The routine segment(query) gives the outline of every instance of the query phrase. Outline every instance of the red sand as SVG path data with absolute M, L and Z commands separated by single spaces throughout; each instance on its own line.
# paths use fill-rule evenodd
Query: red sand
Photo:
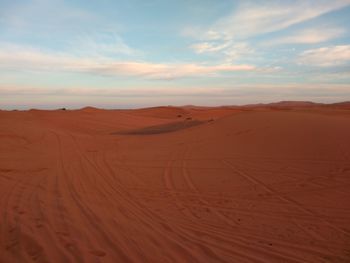
M 188 107 L 162 107 L 137 110 L 118 110 L 108 111 L 89 108 L 73 111 L 0 111 L 0 262 L 267 262 L 350 262 L 350 112 L 347 105 L 324 106 L 283 104 L 270 106 L 204 108 Z M 182 124 L 195 121 L 196 125 Z

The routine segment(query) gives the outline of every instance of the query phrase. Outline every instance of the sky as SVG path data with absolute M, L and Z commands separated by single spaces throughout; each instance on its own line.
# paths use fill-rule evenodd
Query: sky
M 329 103 L 350 100 L 350 0 L 175 0 L 89 0 L 0 0 L 0 109 L 56 108 L 60 107 L 75 108 L 90 106 L 105 108 L 128 108 L 167 105 L 237 105 L 285 100 L 304 100 Z

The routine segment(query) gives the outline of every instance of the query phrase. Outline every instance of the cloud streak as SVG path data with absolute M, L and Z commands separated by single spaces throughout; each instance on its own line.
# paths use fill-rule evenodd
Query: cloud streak
M 27 1 L 8 1 L 12 4 L 0 3 L 0 25 L 10 29 L 11 31 L 22 32 L 29 32 L 35 34 L 39 33 L 51 35 L 53 32 L 54 34 L 65 32 L 68 30 L 73 30 L 79 28 L 80 30 L 85 29 L 99 23 L 99 18 L 92 13 L 80 8 L 74 7 L 61 0 L 53 0 L 49 1 L 45 0 L 29 0 Z
M 228 15 L 219 19 L 207 29 L 203 30 L 188 29 L 184 31 L 198 41 L 189 47 L 198 54 L 215 54 L 222 57 L 227 61 L 234 61 L 241 58 L 256 58 L 258 48 L 284 44 L 315 44 L 325 42 L 339 37 L 346 33 L 345 29 L 336 27 L 314 28 L 308 28 L 295 32 L 283 37 L 277 37 L 267 40 L 263 40 L 252 48 L 249 43 L 253 38 L 268 34 L 286 30 L 291 27 L 308 21 L 331 12 L 341 9 L 350 5 L 350 0 L 337 0 L 333 1 L 323 0 L 316 1 L 312 0 L 297 0 L 293 1 L 263 1 L 263 3 L 254 1 L 243 1 L 239 3 L 236 9 Z
M 216 23 L 204 34 L 204 38 L 212 39 L 213 37 L 217 39 L 245 39 L 252 36 L 260 35 L 266 33 L 275 32 L 309 20 L 350 5 L 350 0 L 337 0 L 333 1 L 323 0 L 316 1 L 308 0 L 299 0 L 295 1 L 267 1 L 262 4 L 258 5 L 251 2 L 245 2 L 236 10 L 230 15 L 221 19 Z
M 93 88 L 83 87 L 49 88 L 31 87 L 32 86 L 22 87 L 8 86 L 0 85 L 0 96 L 10 96 L 14 95 L 24 97 L 29 95 L 34 96 L 55 96 L 78 97 L 82 96 L 87 97 L 159 97 L 204 97 L 208 98 L 219 97 L 245 96 L 250 97 L 254 97 L 266 94 L 279 94 L 286 95 L 291 94 L 295 96 L 301 96 L 304 94 L 321 95 L 326 96 L 333 92 L 334 95 L 344 94 L 349 94 L 350 84 L 333 84 L 311 83 L 308 84 L 300 83 L 278 84 L 270 83 L 268 84 L 242 84 L 223 87 L 210 88 L 196 87 L 195 86 L 189 87 L 178 86 L 172 87 L 145 87 L 123 88 Z
M 273 39 L 270 41 L 265 42 L 265 45 L 270 46 L 274 45 L 291 44 L 315 44 L 324 42 L 337 38 L 341 36 L 346 32 L 344 29 L 340 28 L 315 28 L 311 29 L 307 29 L 292 33 L 287 36 L 278 38 L 277 39 Z
M 120 61 L 105 57 L 88 57 L 76 56 L 64 53 L 51 53 L 36 49 L 18 46 L 7 45 L 2 47 L 0 51 L 0 68 L 4 69 L 15 70 L 44 71 L 55 71 L 89 73 L 103 75 L 128 76 L 137 76 L 149 79 L 173 79 L 187 77 L 192 77 L 214 75 L 225 72 L 246 71 L 252 71 L 256 69 L 254 65 L 236 65 L 230 64 L 208 65 L 189 63 L 156 63 L 140 61 Z
M 302 64 L 307 65 L 322 67 L 329 67 L 342 65 L 346 64 L 350 62 L 350 45 L 341 45 L 335 46 L 325 47 L 314 49 L 304 51 L 298 58 L 298 63 Z

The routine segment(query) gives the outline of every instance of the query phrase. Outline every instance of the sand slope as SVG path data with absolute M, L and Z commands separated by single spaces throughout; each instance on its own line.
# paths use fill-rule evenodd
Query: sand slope
M 301 262 L 350 262 L 350 112 L 337 105 L 337 110 L 330 107 L 295 108 L 289 102 L 288 109 L 254 108 L 226 108 L 164 107 L 136 110 L 115 110 L 107 111 L 90 108 L 73 111 L 0 111 L 0 262 Z M 194 121 L 196 125 L 174 124 Z

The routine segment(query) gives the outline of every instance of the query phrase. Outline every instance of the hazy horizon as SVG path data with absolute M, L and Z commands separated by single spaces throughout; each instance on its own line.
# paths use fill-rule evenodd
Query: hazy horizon
M 36 0 L 14 1 L 0 1 L 0 109 L 22 109 L 39 108 L 43 109 L 92 107 L 107 108 L 135 108 L 165 105 L 177 106 L 190 104 L 206 106 L 237 105 L 274 102 L 285 100 L 308 101 L 330 103 L 350 100 L 350 32 L 348 28 L 350 21 L 350 0 L 262 1 L 198 1 L 92 1 Z

